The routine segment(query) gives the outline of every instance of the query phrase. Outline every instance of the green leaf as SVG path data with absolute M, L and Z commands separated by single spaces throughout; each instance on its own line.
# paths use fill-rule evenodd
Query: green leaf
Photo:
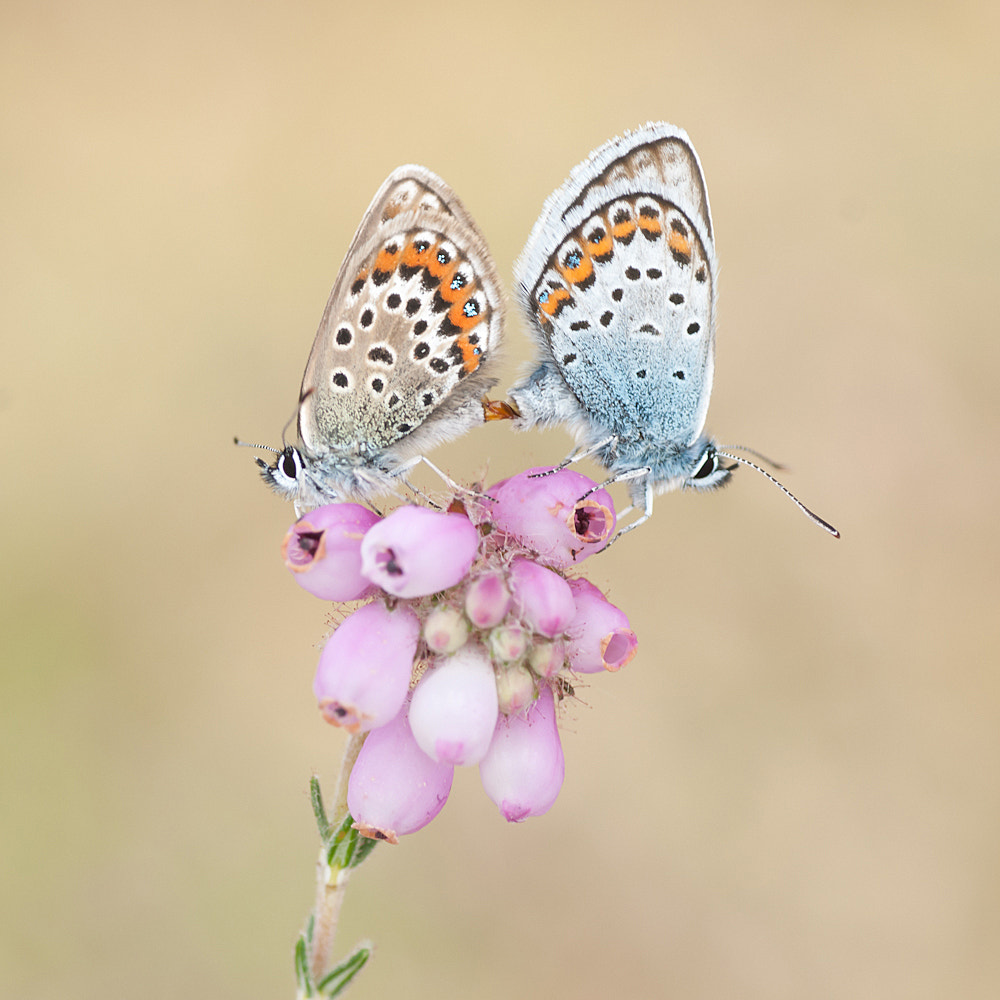
M 345 869 L 355 867 L 365 860 L 377 843 L 374 839 L 361 836 L 353 827 L 354 819 L 349 813 L 327 843 L 327 862 L 332 869 Z
M 315 996 L 309 970 L 307 933 L 303 932 L 296 941 L 294 960 L 298 995 L 304 997 Z
M 316 984 L 322 996 L 333 998 L 340 996 L 367 962 L 372 952 L 372 946 L 369 941 L 359 946 L 352 954 Z
M 321 840 L 325 846 L 329 843 L 331 835 L 331 829 L 323 801 L 319 780 L 317 776 L 313 775 L 310 780 L 310 797 Z

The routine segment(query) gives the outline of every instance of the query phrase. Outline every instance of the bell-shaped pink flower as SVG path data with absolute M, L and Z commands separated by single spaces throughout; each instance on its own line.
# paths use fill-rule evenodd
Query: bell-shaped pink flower
M 370 595 L 376 588 L 361 573 L 361 542 L 369 528 L 379 520 L 378 515 L 363 506 L 351 503 L 339 503 L 318 507 L 302 517 L 289 529 L 282 544 L 282 557 L 298 584 L 312 594 L 324 600 L 339 601 L 358 600 Z
M 485 791 L 509 822 L 520 822 L 529 817 L 543 814 L 552 806 L 562 786 L 565 771 L 564 758 L 557 728 L 553 693 L 546 685 L 526 713 L 499 717 L 492 743 L 480 766 L 480 776 Z
M 564 578 L 555 572 L 526 558 L 518 557 L 511 562 L 509 581 L 513 597 L 514 612 L 534 631 L 546 636 L 551 637 L 563 632 L 575 616 L 576 610 L 571 589 Z
M 505 664 L 514 662 L 522 658 L 528 650 L 531 636 L 529 631 L 515 622 L 511 622 L 500 626 L 492 630 L 487 637 L 487 648 L 492 659 L 499 663 Z
M 433 761 L 419 748 L 410 730 L 405 705 L 394 719 L 368 734 L 350 774 L 347 801 L 357 829 L 365 836 L 396 843 L 399 837 L 417 831 L 430 822 L 441 811 L 450 793 L 454 770 L 452 766 Z
M 535 678 L 529 669 L 523 664 L 512 664 L 498 668 L 496 672 L 496 685 L 500 712 L 509 716 L 526 708 L 536 697 L 536 689 Z
M 458 609 L 448 606 L 433 608 L 428 614 L 423 627 L 424 640 L 431 652 L 439 654 L 453 653 L 467 641 L 469 634 L 468 622 Z
M 389 611 L 381 602 L 376 601 L 357 610 L 341 623 L 328 640 L 321 654 L 314 681 L 314 689 L 322 714 L 327 721 L 354 733 L 382 726 L 395 717 L 407 696 L 420 629 L 419 619 L 413 611 L 403 605 Z
M 488 492 L 496 501 L 492 508 L 493 518 L 498 528 L 518 538 L 537 553 L 540 562 L 558 568 L 565 568 L 606 547 L 614 533 L 616 521 L 612 497 L 603 489 L 594 490 L 596 483 L 571 469 L 535 468 L 515 475 L 490 488 Z
M 404 506 L 395 510 L 367 532 L 361 545 L 362 573 L 371 581 L 389 593 L 402 598 L 422 597 L 447 589 L 460 581 L 467 573 L 478 552 L 479 532 L 464 514 L 443 512 L 415 506 Z
M 470 643 L 451 655 L 438 658 L 420 680 L 412 694 L 409 713 L 410 725 L 417 743 L 428 756 L 437 761 L 454 765 L 476 764 L 482 759 L 490 744 L 498 713 L 498 699 L 496 681 L 492 663 L 481 648 Z
M 637 637 L 631 629 L 626 615 L 607 600 L 598 588 L 582 577 L 568 581 L 576 605 L 576 614 L 566 630 L 567 640 L 566 652 L 571 668 L 580 673 L 594 673 L 602 670 L 617 671 L 631 660 L 637 652 Z
M 482 574 L 471 582 L 466 592 L 465 609 L 470 621 L 478 628 L 489 628 L 501 623 L 510 608 L 511 596 L 503 577 L 499 572 L 488 572 Z
M 550 679 L 556 676 L 566 663 L 566 652 L 565 643 L 559 639 L 550 641 L 538 640 L 533 645 L 528 656 L 528 664 L 533 671 L 541 677 Z

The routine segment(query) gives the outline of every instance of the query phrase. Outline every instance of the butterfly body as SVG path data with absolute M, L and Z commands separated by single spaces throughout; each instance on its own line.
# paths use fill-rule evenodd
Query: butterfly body
M 581 453 L 591 453 L 617 478 L 629 481 L 634 503 L 644 503 L 648 517 L 653 494 L 680 487 L 713 488 L 723 484 L 732 473 L 717 457 L 714 444 L 703 432 L 713 380 L 717 265 L 707 190 L 697 156 L 684 130 L 662 123 L 653 123 L 606 143 L 575 168 L 565 183 L 548 198 L 516 267 L 517 293 L 538 351 L 538 367 L 511 389 L 521 427 L 565 423 L 576 436 Z
M 499 281 L 488 249 L 473 220 L 449 186 L 425 168 L 411 165 L 394 170 L 374 197 L 351 244 L 323 314 L 303 378 L 299 400 L 297 445 L 284 448 L 274 466 L 263 465 L 262 476 L 276 491 L 292 499 L 301 510 L 344 499 L 366 499 L 394 489 L 394 481 L 430 448 L 482 422 L 481 395 L 497 381 L 492 374 L 501 337 L 503 310 Z

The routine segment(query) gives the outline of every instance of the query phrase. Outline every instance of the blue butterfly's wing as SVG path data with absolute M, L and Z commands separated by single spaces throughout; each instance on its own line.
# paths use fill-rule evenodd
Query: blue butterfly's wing
M 524 425 L 568 422 L 585 448 L 614 434 L 618 446 L 602 458 L 616 472 L 649 465 L 660 482 L 693 474 L 690 465 L 698 458 L 713 376 L 716 262 L 708 197 L 698 158 L 684 131 L 658 122 L 605 144 L 572 171 L 570 178 L 548 199 L 515 269 L 519 298 L 538 349 L 539 367 L 510 390 Z

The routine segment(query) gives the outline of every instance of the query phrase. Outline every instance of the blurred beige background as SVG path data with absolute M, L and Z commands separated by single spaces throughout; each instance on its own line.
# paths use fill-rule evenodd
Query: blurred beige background
M 2 324 L 3 717 L 0 992 L 21 998 L 291 997 L 291 946 L 311 903 L 315 841 L 306 788 L 313 768 L 332 784 L 342 741 L 317 715 L 309 686 L 328 610 L 290 583 L 277 554 L 292 511 L 264 489 L 232 435 L 278 443 L 326 297 L 357 221 L 384 175 L 400 162 L 424 162 L 455 187 L 484 230 L 505 278 L 546 196 L 590 149 L 627 127 L 661 117 L 688 129 L 706 167 L 722 264 L 716 383 L 708 427 L 724 441 L 751 444 L 793 466 L 784 481 L 844 533 L 837 543 L 815 528 L 761 478 L 745 471 L 720 495 L 661 497 L 651 523 L 585 569 L 633 617 L 641 654 L 621 675 L 593 678 L 563 721 L 568 781 L 547 817 L 508 827 L 467 772 L 437 822 L 395 848 L 380 848 L 350 887 L 340 947 L 371 935 L 379 949 L 357 997 L 985 998 L 1000 995 L 998 608 L 1000 149 L 996 3 L 615 3 L 450 5 L 196 2 L 107 3 L 6 3 L 0 16 Z M 495 424 L 433 454 L 456 477 L 499 476 L 565 455 L 570 440 L 560 432 L 520 437 Z M 523 328 L 511 317 L 508 382 L 528 355 Z

